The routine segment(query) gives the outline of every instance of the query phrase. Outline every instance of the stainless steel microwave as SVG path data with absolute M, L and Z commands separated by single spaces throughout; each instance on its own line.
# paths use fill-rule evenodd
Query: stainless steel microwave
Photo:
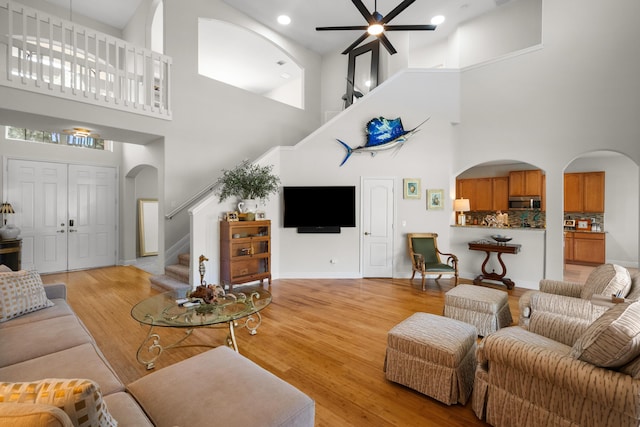
M 539 196 L 521 196 L 515 197 L 511 196 L 513 197 L 509 197 L 508 206 L 509 204 L 509 210 L 522 210 L 541 209 L 541 200 Z

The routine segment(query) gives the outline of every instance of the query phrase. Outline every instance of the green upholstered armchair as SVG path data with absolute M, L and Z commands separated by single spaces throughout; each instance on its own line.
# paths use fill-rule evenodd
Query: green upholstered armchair
M 456 255 L 449 253 L 443 253 L 438 250 L 437 243 L 438 233 L 409 233 L 408 238 L 409 252 L 412 264 L 412 273 L 411 280 L 413 280 L 417 271 L 422 275 L 422 290 L 425 290 L 425 276 L 428 274 L 438 274 L 436 280 L 440 279 L 443 274 L 454 275 L 454 286 L 458 285 L 458 259 Z M 440 256 L 447 256 L 446 263 L 442 262 Z

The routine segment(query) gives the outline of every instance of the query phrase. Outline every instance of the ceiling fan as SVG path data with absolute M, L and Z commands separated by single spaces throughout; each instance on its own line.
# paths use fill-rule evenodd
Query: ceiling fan
M 342 52 L 342 54 L 347 54 L 367 38 L 371 35 L 376 36 L 389 52 L 392 55 L 398 53 L 384 33 L 387 31 L 432 31 L 436 29 L 436 25 L 387 25 L 388 23 L 416 0 L 404 0 L 390 12 L 386 15 L 381 15 L 377 10 L 377 0 L 374 3 L 374 12 L 370 13 L 361 0 L 352 0 L 352 2 L 368 23 L 368 25 L 352 26 L 316 27 L 316 31 L 353 30 L 359 30 L 366 31 L 359 38 Z

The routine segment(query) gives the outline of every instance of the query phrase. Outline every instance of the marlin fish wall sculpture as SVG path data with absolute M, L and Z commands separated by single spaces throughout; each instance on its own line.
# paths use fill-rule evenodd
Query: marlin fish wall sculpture
M 404 130 L 401 119 L 398 118 L 390 120 L 383 117 L 371 119 L 366 125 L 367 141 L 364 145 L 354 148 L 352 148 L 344 142 L 339 139 L 336 140 L 348 151 L 340 166 L 344 165 L 345 163 L 353 153 L 362 153 L 369 152 L 373 157 L 379 151 L 395 148 L 401 149 L 403 143 L 407 141 L 410 137 L 418 131 L 420 126 L 430 119 L 428 118 L 413 129 L 409 130 Z

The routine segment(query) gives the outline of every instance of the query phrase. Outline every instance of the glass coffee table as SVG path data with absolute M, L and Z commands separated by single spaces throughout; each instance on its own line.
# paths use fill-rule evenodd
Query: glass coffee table
M 131 311 L 132 317 L 142 325 L 149 325 L 148 334 L 140 346 L 136 355 L 138 362 L 150 369 L 154 368 L 155 362 L 165 350 L 178 347 L 189 337 L 195 328 L 228 328 L 227 345 L 237 352 L 238 348 L 235 336 L 235 327 L 246 327 L 251 335 L 255 335 L 262 321 L 261 316 L 259 312 L 271 303 L 271 294 L 261 287 L 249 287 L 219 296 L 217 302 L 213 304 L 205 304 L 201 299 L 192 299 L 187 297 L 188 288 L 166 292 L 152 296 L 136 304 Z M 160 335 L 153 330 L 158 327 L 181 328 L 185 329 L 185 336 L 170 345 L 161 345 L 160 340 Z

